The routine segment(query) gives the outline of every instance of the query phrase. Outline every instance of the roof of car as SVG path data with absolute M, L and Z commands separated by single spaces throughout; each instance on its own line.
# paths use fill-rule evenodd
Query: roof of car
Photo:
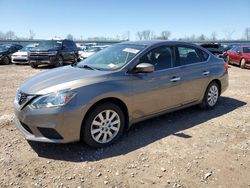
M 179 41 L 175 41 L 161 40 L 146 40 L 144 41 L 129 41 L 121 43 L 122 44 L 129 44 L 140 45 L 149 46 L 157 44 L 162 44 L 160 43 L 165 44 L 193 44 L 191 43 Z

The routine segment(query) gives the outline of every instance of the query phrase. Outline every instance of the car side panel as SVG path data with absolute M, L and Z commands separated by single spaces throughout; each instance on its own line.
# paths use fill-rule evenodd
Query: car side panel
M 182 96 L 183 105 L 197 101 L 198 101 L 203 94 L 206 89 L 207 86 L 211 77 L 210 75 L 211 71 L 211 64 L 207 62 L 202 62 L 200 63 L 196 63 L 181 67 L 181 78 L 183 95 Z

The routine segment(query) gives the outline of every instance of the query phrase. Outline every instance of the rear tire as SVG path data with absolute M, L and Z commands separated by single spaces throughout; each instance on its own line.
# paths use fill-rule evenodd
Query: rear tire
M 33 68 L 37 68 L 39 66 L 34 64 L 35 63 L 29 63 L 29 65 Z
M 246 62 L 244 58 L 243 59 L 242 58 L 240 62 L 240 66 L 243 70 L 245 68 Z
M 202 103 L 200 105 L 201 108 L 204 109 L 210 109 L 214 108 L 218 101 L 220 94 L 220 90 L 218 84 L 215 82 L 211 82 L 208 86 L 206 90 L 205 95 L 204 95 Z
M 88 145 L 95 148 L 108 146 L 112 144 L 120 138 L 123 132 L 125 125 L 125 119 L 124 114 L 119 106 L 109 102 L 105 103 L 104 103 L 97 106 L 89 112 L 84 122 L 83 123 L 81 131 L 81 140 L 82 140 Z

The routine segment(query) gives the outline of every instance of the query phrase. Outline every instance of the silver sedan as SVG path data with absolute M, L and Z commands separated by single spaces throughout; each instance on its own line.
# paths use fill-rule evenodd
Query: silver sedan
M 54 69 L 39 74 L 24 82 L 17 91 L 16 97 L 14 102 L 16 119 L 16 124 L 27 140 L 56 143 L 67 143 L 82 140 L 87 144 L 93 147 L 102 147 L 112 144 L 120 138 L 125 129 L 129 128 L 134 123 L 172 111 L 199 104 L 203 109 L 210 109 L 215 106 L 221 94 L 228 86 L 228 74 L 227 65 L 223 60 L 218 58 L 202 47 L 189 43 L 165 41 L 141 41 L 139 42 L 127 42 L 114 45 L 101 51 L 77 64 Z

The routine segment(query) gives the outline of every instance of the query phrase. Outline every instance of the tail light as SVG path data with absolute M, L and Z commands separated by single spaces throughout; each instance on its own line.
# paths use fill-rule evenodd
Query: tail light
M 225 62 L 223 65 L 226 71 L 227 70 L 229 69 L 227 68 L 231 68 L 228 63 Z

